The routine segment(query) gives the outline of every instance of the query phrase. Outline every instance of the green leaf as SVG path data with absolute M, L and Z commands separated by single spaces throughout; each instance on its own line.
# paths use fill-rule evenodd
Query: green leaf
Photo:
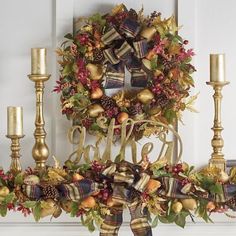
M 88 18 L 90 19 L 87 19 L 93 23 L 96 23 L 102 27 L 104 27 L 106 23 L 106 22 L 105 18 L 104 20 L 101 14 L 97 13 L 95 14 Z
M 37 222 L 40 220 L 41 210 L 41 203 L 39 202 L 38 201 L 33 209 L 33 215 L 35 219 L 36 223 Z
M 218 183 L 217 183 L 213 185 L 211 185 L 209 189 L 212 194 L 222 194 L 223 192 L 222 185 Z
M 156 70 L 157 68 L 157 57 L 153 57 L 155 58 L 152 58 L 150 62 L 151 62 L 151 68 L 152 70 Z
M 5 196 L 4 202 L 7 206 L 8 203 L 10 203 L 14 200 L 15 196 L 14 192 L 9 193 L 6 197 Z
M 166 172 L 167 171 L 161 170 L 154 170 L 153 173 L 154 176 L 158 178 L 159 177 L 171 177 L 171 174 Z
M 89 221 L 88 225 L 87 223 L 88 229 L 90 232 L 96 231 L 95 230 L 94 221 L 92 220 L 90 221 Z
M 20 174 L 17 174 L 14 180 L 15 185 L 22 185 L 23 183 L 23 173 L 18 173 Z
M 3 218 L 4 217 L 7 215 L 7 205 L 0 205 L 0 214 Z
M 168 217 L 162 216 L 158 216 L 158 218 L 161 223 L 168 224 L 169 222 L 167 218 Z
M 164 112 L 164 117 L 167 119 L 168 123 L 173 123 L 174 119 L 176 119 L 177 116 L 175 111 L 171 109 L 169 109 Z
M 65 77 L 63 76 L 68 76 L 72 71 L 73 64 L 69 63 L 67 64 L 66 64 L 62 71 L 62 76 Z
M 70 33 L 67 34 L 63 37 L 71 40 L 73 39 L 73 35 Z
M 26 208 L 34 208 L 35 207 L 37 202 L 35 201 L 25 201 L 22 205 Z
M 70 212 L 71 217 L 75 217 L 78 211 L 78 203 L 77 202 L 73 202 L 71 208 L 71 214 Z
M 175 220 L 177 216 L 174 212 L 171 212 L 167 217 L 167 219 L 169 223 L 173 223 Z
M 186 217 L 183 216 L 185 215 L 180 214 L 178 215 L 177 216 L 175 220 L 176 225 L 180 226 L 180 227 L 184 228 L 186 223 Z
M 158 225 L 158 220 L 159 222 L 158 217 L 157 215 L 152 222 L 151 227 L 154 228 Z

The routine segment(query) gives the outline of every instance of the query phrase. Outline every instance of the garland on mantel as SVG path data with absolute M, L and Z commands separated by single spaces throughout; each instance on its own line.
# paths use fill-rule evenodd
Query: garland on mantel
M 0 170 L 0 216 L 6 216 L 8 211 L 21 211 L 25 217 L 32 213 L 36 221 L 43 217 L 50 216 L 57 218 L 64 211 L 72 217 L 79 217 L 83 225 L 91 231 L 95 231 L 95 224 L 100 229 L 101 235 L 116 235 L 122 223 L 122 214 L 124 207 L 128 207 L 131 215 L 131 228 L 135 235 L 152 235 L 151 228 L 157 226 L 158 222 L 167 223 L 174 223 L 182 227 L 185 226 L 186 218 L 190 217 L 193 222 L 195 217 L 199 217 L 211 223 L 210 214 L 214 212 L 223 213 L 229 216 L 229 210 L 236 210 L 236 167 L 230 169 L 230 175 L 215 167 L 208 167 L 198 171 L 186 163 L 170 166 L 165 158 L 151 164 L 148 161 L 148 167 L 123 161 L 117 163 L 109 162 L 94 161 L 89 164 L 80 164 L 67 160 L 62 169 L 55 158 L 55 166 L 39 171 L 28 168 L 23 172 L 16 175 Z
M 54 90 L 61 94 L 61 100 L 62 112 L 77 125 L 83 125 L 90 133 L 102 136 L 107 135 L 107 128 L 112 118 L 116 119 L 116 124 L 120 124 L 129 117 L 135 120 L 148 119 L 162 122 L 166 124 L 173 124 L 177 118 L 181 121 L 181 112 L 187 109 L 194 111 L 192 104 L 196 97 L 189 98 L 190 88 L 195 85 L 191 74 L 196 70 L 190 63 L 194 54 L 193 50 L 184 48 L 188 44 L 188 40 L 183 40 L 178 34 L 178 29 L 174 17 L 162 20 L 160 13 L 154 12 L 149 16 L 145 17 L 142 9 L 138 12 L 132 9 L 128 10 L 124 5 L 120 4 L 103 16 L 97 13 L 88 18 L 84 18 L 77 22 L 78 27 L 74 35 L 70 34 L 65 35 L 66 40 L 57 51 L 60 67 L 60 78 Z M 136 141 L 146 135 L 145 130 L 136 128 L 133 133 Z M 131 85 L 133 89 L 124 89 L 125 79 L 131 75 Z M 120 89 L 110 97 L 105 89 Z M 120 129 L 115 129 L 116 136 L 120 136 Z M 157 132 L 153 126 L 152 133 Z M 129 73 L 125 73 L 125 67 Z

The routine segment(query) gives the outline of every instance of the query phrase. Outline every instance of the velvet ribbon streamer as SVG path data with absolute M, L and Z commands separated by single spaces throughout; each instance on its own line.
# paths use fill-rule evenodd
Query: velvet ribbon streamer
M 103 35 L 101 39 L 103 43 L 107 46 L 103 52 L 105 59 L 106 70 L 105 74 L 106 80 L 105 84 L 105 88 L 119 88 L 124 86 L 125 69 L 126 67 L 131 74 L 131 85 L 135 87 L 145 87 L 147 83 L 148 73 L 143 68 L 142 59 L 147 55 L 148 51 L 148 44 L 146 39 L 136 39 L 136 37 L 140 31 L 140 24 L 134 19 L 128 16 L 120 26 L 118 30 L 113 27 Z

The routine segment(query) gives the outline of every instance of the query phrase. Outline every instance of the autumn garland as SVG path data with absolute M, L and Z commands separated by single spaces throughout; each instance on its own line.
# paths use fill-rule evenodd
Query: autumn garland
M 194 221 L 195 216 L 203 218 L 207 222 L 211 222 L 210 215 L 213 212 L 226 213 L 224 214 L 231 216 L 227 213 L 230 209 L 236 211 L 236 169 L 235 167 L 230 170 L 230 176 L 221 170 L 215 167 L 209 167 L 197 172 L 194 168 L 185 163 L 172 166 L 168 165 L 164 159 L 149 165 L 148 169 L 144 170 L 138 165 L 135 165 L 125 161 L 118 163 L 102 163 L 94 160 L 91 164 L 85 164 L 79 165 L 69 160 L 64 163 L 63 169 L 57 164 L 44 170 L 40 171 L 33 170 L 29 168 L 15 176 L 11 173 L 0 170 L 0 215 L 4 217 L 8 211 L 21 211 L 25 217 L 32 213 L 37 221 L 46 216 L 59 217 L 63 210 L 68 213 L 73 217 L 80 217 L 82 224 L 87 227 L 91 231 L 95 230 L 95 224 L 100 228 L 100 232 L 104 232 L 108 223 L 112 220 L 113 224 L 116 223 L 116 233 L 122 223 L 118 220 L 117 213 L 122 214 L 124 205 L 128 206 L 136 223 L 141 218 L 142 222 L 146 221 L 147 227 L 143 228 L 142 223 L 139 229 L 145 233 L 136 235 L 151 235 L 151 229 L 147 220 L 149 219 L 151 226 L 156 226 L 159 221 L 163 223 L 175 223 L 183 228 L 186 222 L 186 218 L 189 217 Z M 141 216 L 133 209 L 138 209 L 145 213 Z M 133 228 L 131 220 L 131 228 L 134 232 L 137 225 Z M 132 208 L 133 203 L 137 203 L 136 208 Z M 110 235 L 104 233 L 100 235 Z
M 111 12 L 104 15 L 96 14 L 83 20 L 82 25 L 74 35 L 70 34 L 65 35 L 66 40 L 57 51 L 59 58 L 61 76 L 54 91 L 61 93 L 61 99 L 62 113 L 79 125 L 83 125 L 92 134 L 97 133 L 106 135 L 110 120 L 115 117 L 117 125 L 129 117 L 136 120 L 141 119 L 151 119 L 172 125 L 176 118 L 181 119 L 181 112 L 192 107 L 188 100 L 190 88 L 195 85 L 191 74 L 196 70 L 190 63 L 194 54 L 192 49 L 184 49 L 188 42 L 178 35 L 174 17 L 162 20 L 160 13 L 155 12 L 145 18 L 143 14 L 143 9 L 137 13 L 133 8 L 129 10 L 122 4 L 115 7 Z M 125 90 L 124 85 L 126 76 L 125 67 L 129 72 L 131 79 L 131 86 L 136 89 Z M 145 135 L 144 130 L 137 128 L 133 135 L 138 139 Z M 109 97 L 105 89 L 117 88 L 121 90 Z M 105 118 L 105 124 L 99 125 L 99 118 Z M 115 133 L 119 136 L 121 131 L 116 128 Z

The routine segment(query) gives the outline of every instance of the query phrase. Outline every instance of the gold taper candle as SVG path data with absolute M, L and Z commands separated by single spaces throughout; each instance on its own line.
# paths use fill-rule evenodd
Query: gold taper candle
M 210 54 L 210 81 L 213 82 L 225 82 L 225 54 Z
M 46 48 L 32 48 L 31 51 L 31 74 L 38 75 L 45 75 L 46 73 Z
M 8 123 L 7 128 L 7 135 L 10 136 L 22 136 L 23 134 L 23 108 L 21 107 L 15 107 L 9 106 L 11 107 L 7 107 L 7 119 Z

